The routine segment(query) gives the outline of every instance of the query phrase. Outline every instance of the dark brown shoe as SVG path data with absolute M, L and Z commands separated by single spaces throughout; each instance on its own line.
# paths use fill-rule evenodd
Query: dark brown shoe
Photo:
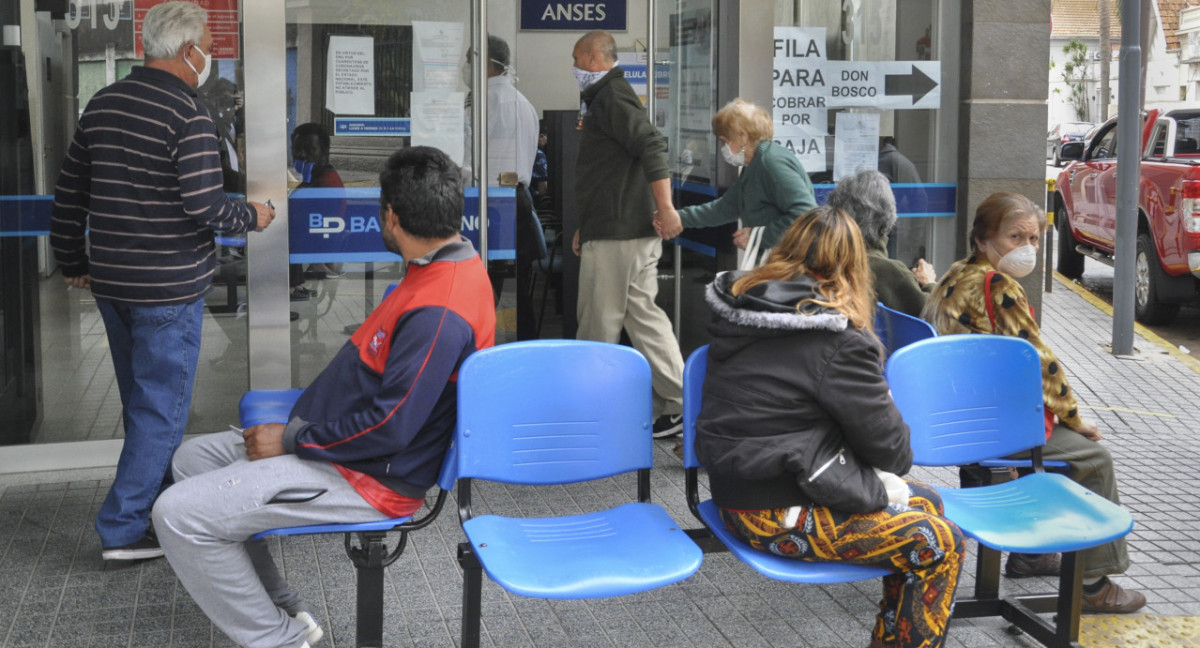
M 1040 576 L 1058 576 L 1061 571 L 1061 560 L 1059 554 L 1054 553 L 1048 554 L 1032 554 L 1010 553 L 1006 562 L 1005 569 L 1006 576 L 1010 578 L 1024 578 Z
M 1146 604 L 1146 597 L 1138 591 L 1125 590 L 1105 576 L 1102 587 L 1096 594 L 1088 594 L 1086 587 L 1081 595 L 1081 612 L 1089 614 L 1125 614 L 1137 611 Z

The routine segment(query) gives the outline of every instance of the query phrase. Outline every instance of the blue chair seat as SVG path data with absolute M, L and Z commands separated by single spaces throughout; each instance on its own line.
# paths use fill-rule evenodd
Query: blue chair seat
M 422 517 L 407 516 L 362 523 L 333 523 L 268 529 L 253 535 L 251 540 L 260 540 L 273 536 L 289 536 L 338 533 L 344 535 L 344 549 L 357 571 L 356 628 L 356 647 L 383 646 L 384 568 L 399 558 L 407 544 L 407 534 L 429 525 L 439 514 L 455 482 L 456 456 L 452 446 L 446 453 L 437 482 L 440 489 L 433 503 Z M 291 411 L 304 389 L 279 389 L 275 390 L 255 390 L 245 393 L 239 404 L 240 424 L 245 428 L 265 423 L 287 423 Z M 399 538 L 394 549 L 389 551 L 386 544 L 388 532 L 398 532 Z M 356 547 L 351 540 L 356 536 L 359 540 Z
M 685 495 L 692 513 L 706 526 L 701 531 L 715 537 L 725 549 L 767 578 L 793 583 L 824 584 L 852 582 L 880 578 L 889 574 L 887 570 L 843 563 L 806 561 L 782 557 L 755 549 L 738 538 L 729 531 L 720 515 L 719 509 L 711 499 L 699 501 L 698 472 L 701 467 L 695 453 L 696 422 L 701 408 L 704 378 L 707 370 L 707 344 L 693 352 L 686 362 L 683 377 L 684 402 L 683 407 L 683 462 L 686 473 Z
M 488 576 L 507 590 L 521 596 L 552 599 L 576 599 L 609 597 L 645 591 L 677 582 L 693 574 L 701 564 L 702 552 L 661 507 L 644 503 L 629 503 L 609 510 L 579 515 L 545 518 L 512 518 L 490 515 L 476 517 L 464 522 L 463 528 Z
M 965 534 L 994 549 L 1027 553 L 1046 553 L 1075 551 L 1105 543 L 1125 535 L 1132 530 L 1133 519 L 1128 511 L 1079 485 L 1060 474 L 1035 473 L 1007 483 L 963 489 L 939 488 L 945 508 L 945 517 L 957 523 Z
M 981 466 L 989 468 L 1032 468 L 1032 459 L 991 459 L 978 462 Z M 1045 460 L 1043 463 L 1044 468 L 1058 472 L 1065 473 L 1069 472 L 1069 465 L 1066 461 L 1056 460 Z
M 720 516 L 719 509 L 711 499 L 698 503 L 698 512 L 701 520 L 709 531 L 736 557 L 767 578 L 793 583 L 826 584 L 852 582 L 880 578 L 890 573 L 886 570 L 843 563 L 805 561 L 778 556 L 754 549 L 731 533 Z
M 406 516 L 376 521 L 360 523 L 332 524 L 313 525 L 279 528 L 266 530 L 254 535 L 252 539 L 257 540 L 272 536 L 286 536 L 333 533 L 350 533 L 380 531 L 384 532 L 393 530 L 397 526 L 411 522 L 414 517 Z

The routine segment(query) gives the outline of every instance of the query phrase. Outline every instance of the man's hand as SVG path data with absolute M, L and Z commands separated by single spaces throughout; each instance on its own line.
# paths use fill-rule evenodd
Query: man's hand
M 1100 441 L 1102 437 L 1097 425 L 1093 423 L 1085 421 L 1080 427 L 1074 431 L 1093 441 Z
M 254 202 L 249 202 L 256 212 L 257 219 L 257 223 L 255 231 L 260 232 L 264 231 L 271 223 L 275 217 L 275 211 L 272 207 L 262 203 Z
M 932 264 L 922 258 L 917 260 L 917 265 L 911 269 L 920 285 L 925 285 L 936 281 L 936 273 Z
M 738 248 L 744 250 L 747 248 L 750 236 L 751 228 L 745 227 L 737 230 L 733 233 L 732 238 L 734 245 Z
M 84 289 L 91 289 L 91 284 L 90 273 L 75 277 L 64 277 L 64 282 L 69 286 L 73 288 Z
M 579 230 L 576 230 L 573 236 L 572 243 L 572 250 L 576 256 L 581 256 L 582 251 L 581 247 Z
M 243 434 L 247 456 L 250 461 L 285 455 L 282 438 L 286 426 L 279 423 L 265 423 L 245 429 Z
M 672 207 L 659 210 L 656 214 L 654 221 L 654 225 L 657 232 L 661 238 L 666 239 L 674 238 L 681 234 L 684 229 L 678 212 Z

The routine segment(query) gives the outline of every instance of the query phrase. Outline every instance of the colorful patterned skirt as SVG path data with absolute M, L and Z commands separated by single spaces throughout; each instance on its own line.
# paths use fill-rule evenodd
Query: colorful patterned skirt
M 941 516 L 943 511 L 940 497 L 934 489 L 920 482 L 908 481 L 910 492 L 909 507 L 891 505 L 870 514 L 850 514 L 819 506 L 803 509 L 794 526 L 785 526 L 788 509 L 768 509 L 748 511 L 721 510 L 722 518 L 733 533 L 758 550 L 798 560 L 843 562 L 886 569 L 894 572 L 883 579 L 883 596 L 873 633 L 874 640 L 888 647 L 903 648 L 936 648 L 943 645 L 952 610 L 959 573 L 965 556 L 965 539 L 958 527 Z

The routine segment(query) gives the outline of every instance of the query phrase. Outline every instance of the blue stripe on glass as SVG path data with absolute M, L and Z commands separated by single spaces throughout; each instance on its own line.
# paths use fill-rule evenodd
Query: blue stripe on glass
M 717 196 L 717 188 L 707 185 L 673 179 L 671 184 L 673 188 L 693 193 L 715 197 Z
M 48 235 L 53 204 L 53 195 L 7 195 L 0 197 L 0 237 L 37 236 Z
M 896 183 L 891 185 L 896 200 L 898 216 L 904 218 L 934 218 L 951 217 L 956 214 L 956 183 Z M 824 204 L 835 186 L 834 184 L 827 183 L 814 185 L 815 196 L 818 204 Z

